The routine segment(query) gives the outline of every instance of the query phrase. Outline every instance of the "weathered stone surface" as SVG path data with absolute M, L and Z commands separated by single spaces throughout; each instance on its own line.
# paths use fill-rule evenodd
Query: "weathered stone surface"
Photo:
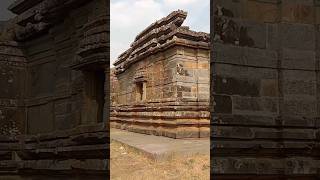
M 26 59 L 18 44 L 14 42 L 0 42 L 0 86 L 3 88 L 0 88 L 0 135 L 4 135 L 12 137 L 25 133 L 25 111 L 23 99 L 26 93 L 20 90 L 25 88 L 26 74 L 26 65 L 25 63 Z
M 108 167 L 108 149 L 109 137 L 106 123 L 110 107 L 105 106 L 105 101 L 109 100 L 108 92 L 109 86 L 109 56 L 108 52 L 109 44 L 109 13 L 108 2 L 104 0 L 83 1 L 45 0 L 30 1 L 26 0 L 21 0 L 14 3 L 8 8 L 18 15 L 3 26 L 0 41 L 0 172 L 10 169 L 15 172 L 26 172 L 35 173 L 39 171 L 46 171 L 56 173 L 76 173 L 77 170 L 86 173 L 92 171 L 96 173 L 107 173 Z
M 213 49 L 211 61 L 211 129 L 212 177 L 218 179 L 319 179 L 319 133 L 319 81 L 318 70 L 319 34 L 317 25 L 319 21 L 318 1 L 308 0 L 279 0 L 271 1 L 259 0 L 237 1 L 228 0 L 224 1 L 213 1 L 212 5 L 215 12 L 211 14 L 213 32 L 212 36 Z
M 209 53 L 208 34 L 192 31 L 187 27 L 181 26 L 186 16 L 186 12 L 178 10 L 173 12 L 166 17 L 152 24 L 139 34 L 129 49 L 119 56 L 111 75 L 111 97 L 112 101 L 111 116 L 111 127 L 123 129 L 135 132 L 175 138 L 200 138 L 209 136 L 209 114 L 208 110 L 209 98 Z
M 311 50 L 311 51 L 315 49 L 315 39 L 316 41 L 315 34 L 315 29 L 313 25 L 297 24 L 292 24 L 283 23 L 279 24 L 280 35 L 281 41 L 280 41 L 283 48 L 288 48 L 296 50 Z
M 214 53 L 214 57 L 218 62 L 234 64 L 243 64 L 253 66 L 273 67 L 277 67 L 277 53 L 274 51 L 268 51 L 256 48 L 245 48 L 237 46 L 226 45 L 216 44 L 214 50 L 213 48 Z M 234 52 L 232 53 L 227 53 L 229 52 Z
M 250 1 L 246 2 L 248 3 L 245 7 L 245 16 L 243 16 L 247 19 L 259 22 L 270 22 L 270 23 L 278 21 L 280 16 L 279 14 L 279 10 L 280 6 L 278 4 L 277 0 L 271 1 L 260 0 L 258 1 Z
M 283 68 L 294 69 L 314 70 L 315 70 L 316 66 L 316 58 L 315 60 L 316 53 L 313 51 L 312 50 L 308 51 L 303 51 L 288 49 L 283 49 L 282 55 L 283 59 L 281 62 Z
M 310 24 L 314 23 L 314 15 L 315 7 L 313 6 L 313 2 L 299 1 L 289 1 L 286 0 L 282 1 L 282 9 L 281 14 L 282 12 L 281 18 L 282 16 L 282 21 L 286 22 L 303 23 Z

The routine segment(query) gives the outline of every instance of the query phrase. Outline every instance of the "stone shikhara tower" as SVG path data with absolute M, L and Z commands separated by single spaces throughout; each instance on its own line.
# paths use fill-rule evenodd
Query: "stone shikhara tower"
M 183 11 L 179 10 L 171 13 L 166 17 L 152 24 L 136 36 L 135 40 L 129 49 L 119 56 L 118 60 L 114 64 L 116 68 L 112 71 L 111 88 L 111 115 L 110 119 L 111 127 L 119 128 L 135 132 L 149 134 L 164 136 L 175 138 L 196 138 L 209 137 L 209 111 L 208 107 L 209 103 L 209 34 L 190 30 L 189 27 L 181 26 L 188 14 Z

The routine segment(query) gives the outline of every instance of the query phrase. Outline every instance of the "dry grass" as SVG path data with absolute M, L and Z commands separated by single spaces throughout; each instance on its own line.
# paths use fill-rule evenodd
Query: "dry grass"
M 111 154 L 111 179 L 114 180 L 180 180 L 209 180 L 210 174 L 210 161 L 208 155 L 194 155 L 189 157 L 185 157 L 173 156 L 169 160 L 161 161 L 155 161 L 151 159 L 146 157 L 144 154 L 140 153 L 132 148 L 128 147 L 116 142 L 112 141 L 110 146 Z

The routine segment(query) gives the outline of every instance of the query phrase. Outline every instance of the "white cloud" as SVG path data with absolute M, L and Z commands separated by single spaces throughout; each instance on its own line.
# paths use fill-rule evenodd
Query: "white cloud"
M 111 64 L 115 61 L 118 56 L 127 49 L 133 41 L 136 35 L 139 33 L 152 23 L 161 18 L 164 17 L 174 10 L 180 9 L 184 10 L 188 12 L 188 16 L 184 24 L 188 26 L 193 30 L 209 32 L 209 8 L 210 0 L 111 0 L 111 17 L 111 25 L 110 29 L 111 33 L 111 49 L 110 47 L 111 53 Z

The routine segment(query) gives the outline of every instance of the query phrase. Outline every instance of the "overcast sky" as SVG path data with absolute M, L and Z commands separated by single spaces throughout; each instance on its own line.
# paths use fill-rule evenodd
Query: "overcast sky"
M 14 0 L 0 0 L 0 21 L 5 21 L 9 19 L 15 15 L 8 10 L 7 9 L 12 2 L 14 2 Z
M 188 16 L 183 25 L 188 26 L 193 30 L 205 32 L 210 33 L 210 0 L 111 0 L 110 16 L 111 22 L 111 26 L 110 33 L 111 39 L 110 43 L 111 47 L 111 55 L 110 64 L 114 64 L 113 63 L 121 53 L 128 49 L 130 45 L 133 41 L 136 35 L 139 33 L 152 23 L 168 15 L 172 11 L 180 9 L 188 12 Z

